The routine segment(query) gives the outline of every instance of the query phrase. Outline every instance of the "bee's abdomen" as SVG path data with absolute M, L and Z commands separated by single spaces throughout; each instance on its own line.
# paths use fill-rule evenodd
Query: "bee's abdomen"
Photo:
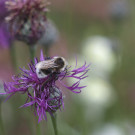
M 52 69 L 50 68 L 46 69 L 41 69 L 41 70 L 44 74 L 48 75 L 52 73 Z

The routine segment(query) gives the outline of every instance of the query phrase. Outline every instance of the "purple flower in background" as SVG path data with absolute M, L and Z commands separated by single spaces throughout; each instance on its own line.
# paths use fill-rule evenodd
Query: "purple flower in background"
M 7 0 L 1 0 L 0 3 L 0 48 L 8 48 L 11 44 L 13 38 L 10 33 L 8 29 L 8 26 L 5 21 L 5 18 L 8 14 L 8 12 L 5 6 L 5 1 Z
M 12 43 L 13 39 L 13 37 L 8 30 L 8 28 L 7 24 L 3 23 L 1 23 L 0 26 L 0 48 L 9 48 Z
M 34 45 L 40 38 L 43 34 L 45 30 L 46 14 L 48 10 L 47 7 L 50 3 L 46 0 L 7 0 L 6 2 L 6 6 L 9 12 L 9 14 L 6 18 L 6 21 L 9 23 L 11 32 L 13 33 L 17 40 L 23 41 L 30 45 Z
M 89 69 L 88 70 L 89 66 L 90 65 L 86 66 L 86 63 L 82 66 L 80 68 L 76 68 L 72 70 L 71 71 L 71 67 L 68 67 L 67 64 L 66 60 L 62 57 L 57 56 L 50 58 L 46 58 L 44 57 L 42 52 L 41 51 L 40 62 L 36 57 L 33 64 L 33 62 L 32 62 L 28 65 L 29 69 L 25 69 L 25 68 L 22 69 L 20 68 L 22 72 L 17 76 L 13 76 L 13 82 L 5 83 L 4 85 L 4 89 L 6 93 L 6 94 L 10 94 L 8 98 L 13 95 L 17 93 L 23 94 L 27 94 L 27 98 L 26 103 L 22 106 L 20 107 L 26 107 L 31 106 L 33 110 L 35 115 L 38 115 L 39 119 L 39 123 L 42 119 L 47 119 L 46 116 L 46 112 L 48 112 L 52 115 L 54 115 L 52 114 L 58 110 L 56 109 L 61 109 L 62 104 L 64 108 L 63 96 L 64 97 L 61 89 L 58 85 L 58 83 L 62 86 L 75 93 L 80 93 L 82 89 L 86 87 L 87 86 L 80 86 L 80 81 L 87 77 L 86 75 Z M 67 86 L 61 81 L 65 78 L 69 78 L 68 77 L 74 78 L 77 81 L 71 86 Z M 1 93 L 1 94 L 5 94 L 5 93 Z
M 8 14 L 8 12 L 5 6 L 5 1 L 7 0 L 0 0 L 0 22 L 3 21 Z

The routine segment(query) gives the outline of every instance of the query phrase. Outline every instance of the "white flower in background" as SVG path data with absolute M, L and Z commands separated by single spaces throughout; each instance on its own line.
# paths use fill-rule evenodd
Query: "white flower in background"
M 102 108 L 107 107 L 113 104 L 116 99 L 116 95 L 114 91 L 112 86 L 111 85 L 108 81 L 103 79 L 103 78 L 92 76 L 91 77 L 91 73 L 94 71 L 91 71 L 91 67 L 90 65 L 90 70 L 88 76 L 85 80 L 82 80 L 81 84 L 85 85 L 83 86 L 88 86 L 85 89 L 85 91 L 82 91 L 82 94 L 80 94 L 81 98 L 79 99 L 82 99 L 86 104 L 87 105 L 93 104 L 94 106 L 98 106 L 98 107 L 100 106 Z M 77 57 L 77 62 L 78 60 L 77 67 L 80 67 L 81 62 L 82 64 L 83 58 L 84 57 L 78 56 Z M 68 79 L 69 83 L 73 84 L 75 80 L 73 79 Z M 71 60 L 70 62 L 69 60 L 70 65 L 74 66 L 74 64 L 75 63 L 71 62 L 75 60 Z M 88 59 L 85 60 L 88 61 Z
M 114 103 L 117 99 L 117 96 L 113 88 L 113 87 L 109 81 L 110 75 L 115 68 L 116 67 L 116 63 L 117 61 L 115 52 L 113 49 L 114 42 L 105 37 L 100 36 L 96 36 L 88 38 L 84 44 L 82 52 L 82 56 L 77 56 L 77 60 L 78 62 L 77 67 L 79 67 L 81 62 L 85 60 L 90 63 L 91 63 L 90 70 L 87 78 L 81 82 L 83 85 L 87 86 L 80 96 L 81 96 L 81 102 L 84 102 L 85 108 L 86 106 L 85 113 L 85 117 L 87 120 L 88 121 L 102 121 L 102 119 L 104 119 L 106 109 L 114 104 Z M 70 78 L 69 83 L 74 83 L 74 80 Z M 72 59 L 69 63 L 74 66 L 73 60 Z
M 90 103 L 94 105 L 94 106 L 107 107 L 111 105 L 112 105 L 112 102 L 113 104 L 116 98 L 116 95 L 112 87 L 109 82 L 106 81 L 106 80 L 95 78 L 91 79 L 87 78 L 89 79 L 85 79 L 87 80 L 84 82 L 87 87 L 85 89 L 80 96 L 82 97 L 85 102 L 88 102 L 88 105 Z
M 78 96 L 80 96 L 79 98 L 86 108 L 85 111 L 85 116 L 88 121 L 93 121 L 101 120 L 103 119 L 105 114 L 105 110 L 109 107 L 113 105 L 117 98 L 116 94 L 113 88 L 108 79 L 109 75 L 106 80 L 106 73 L 106 72 L 103 72 L 103 69 L 108 72 L 108 70 L 109 70 L 109 73 L 112 69 L 110 71 L 110 68 L 108 69 L 105 67 L 105 62 L 106 63 L 109 62 L 111 63 L 108 58 L 105 57 L 104 54 L 99 54 L 102 58 L 100 56 L 99 60 L 97 57 L 92 59 L 92 53 L 91 56 L 91 60 L 90 57 L 90 53 L 86 53 L 85 57 L 80 55 L 81 56 L 77 56 L 77 67 L 80 67 L 81 64 L 84 59 L 88 62 L 91 63 L 90 70 L 87 78 L 80 83 L 86 86 L 87 86 L 83 92 Z M 95 69 L 97 65 L 100 66 L 101 62 L 103 64 L 101 70 L 100 67 L 97 67 L 100 70 Z M 68 62 L 72 65 L 74 68 L 74 60 L 72 60 Z M 73 79 L 69 79 L 69 83 L 71 84 L 75 82 L 74 81 Z M 101 72 L 105 77 L 101 77 L 99 76 L 99 72 Z M 107 55 L 111 52 L 108 48 L 108 50 L 106 49 Z M 93 68 L 93 64 L 95 61 L 97 62 Z M 85 49 L 87 50 L 85 51 L 91 51 L 89 50 Z M 98 54 L 99 53 L 95 53 L 95 54 L 99 55 Z M 109 64 L 113 66 L 115 65 L 111 64 Z M 76 99 L 77 101 L 78 103 L 78 99 Z M 104 69 L 104 66 L 105 68 L 107 69 Z M 94 73 L 92 72 L 95 71 Z
M 82 53 L 85 58 L 90 61 L 91 61 L 92 65 L 92 69 L 94 69 L 95 74 L 97 74 L 99 76 L 103 76 L 107 75 L 106 76 L 110 74 L 114 69 L 116 65 L 116 57 L 114 51 L 113 53 L 112 45 L 113 43 L 108 38 L 100 36 L 93 36 L 95 37 L 91 37 L 87 39 L 83 45 L 83 48 Z
M 113 124 L 109 123 L 111 124 L 107 124 L 102 127 L 103 128 L 97 129 L 96 127 L 96 131 L 95 129 L 94 133 L 90 134 L 93 135 L 128 135 L 124 132 L 126 131 L 121 127 L 117 125 Z
M 83 102 L 86 108 L 85 111 L 85 117 L 87 120 L 88 121 L 94 121 L 92 122 L 98 121 L 102 121 L 103 117 L 104 119 L 106 109 L 113 105 L 117 98 L 116 94 L 111 85 L 108 81 L 98 78 L 87 78 L 84 83 L 84 85 L 87 85 L 86 89 L 79 95 Z

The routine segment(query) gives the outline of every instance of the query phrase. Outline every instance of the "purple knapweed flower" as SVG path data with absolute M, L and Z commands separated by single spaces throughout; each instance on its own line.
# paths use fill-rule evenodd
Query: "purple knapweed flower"
M 46 14 L 48 10 L 47 7 L 50 3 L 48 1 L 44 0 L 7 0 L 6 2 L 6 6 L 9 12 L 9 14 L 6 18 L 6 21 L 10 24 L 10 28 L 11 32 L 15 35 L 16 39 L 19 40 L 23 41 L 30 45 L 34 45 L 40 38 L 44 32 L 45 31 L 45 27 L 44 27 L 46 19 Z
M 26 107 L 31 106 L 33 110 L 35 115 L 38 115 L 39 119 L 39 123 L 42 119 L 47 119 L 46 116 L 46 112 L 49 112 L 51 115 L 63 106 L 64 108 L 63 96 L 64 98 L 62 91 L 58 85 L 58 83 L 67 89 L 75 93 L 80 93 L 82 89 L 86 87 L 87 86 L 80 86 L 80 81 L 87 77 L 86 73 L 87 74 L 89 66 L 85 64 L 79 68 L 74 67 L 76 68 L 72 70 L 71 71 L 71 67 L 65 66 L 62 71 L 58 69 L 56 64 L 52 64 L 57 57 L 48 58 L 44 57 L 42 51 L 41 52 L 40 61 L 36 58 L 34 59 L 34 63 L 32 62 L 28 65 L 29 69 L 21 68 L 20 68 L 22 72 L 17 76 L 13 76 L 13 82 L 5 83 L 4 84 L 4 88 L 5 92 L 10 96 L 8 98 L 13 95 L 17 93 L 23 94 L 27 94 L 27 98 L 26 103 L 22 106 L 20 107 Z M 61 81 L 65 78 L 69 78 L 69 77 L 73 78 L 77 81 L 71 86 L 68 86 Z M 38 74 L 40 70 L 36 68 L 43 62 L 44 63 L 43 65 L 49 67 L 46 70 L 42 69 L 43 73 L 45 73 L 45 77 L 40 77 L 40 75 Z M 62 59 L 58 59 L 60 60 L 59 63 Z M 2 93 L 0 94 L 4 94 L 6 93 Z

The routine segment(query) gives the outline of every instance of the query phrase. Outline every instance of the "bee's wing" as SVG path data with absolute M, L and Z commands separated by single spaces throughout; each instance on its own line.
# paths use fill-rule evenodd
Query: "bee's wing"
M 58 66 L 54 63 L 54 59 L 50 59 L 52 60 L 47 60 L 39 62 L 36 66 L 36 68 L 44 69 L 53 68 L 54 68 Z

